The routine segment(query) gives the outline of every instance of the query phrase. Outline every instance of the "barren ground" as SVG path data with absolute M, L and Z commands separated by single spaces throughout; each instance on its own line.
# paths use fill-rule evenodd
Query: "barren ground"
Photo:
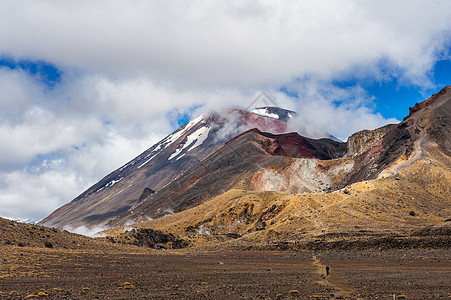
M 446 299 L 451 297 L 451 254 L 449 250 L 364 251 L 318 252 L 309 251 L 289 252 L 222 252 L 191 254 L 187 252 L 145 251 L 141 248 L 131 247 L 126 251 L 119 249 L 108 250 L 82 249 L 53 249 L 7 245 L 0 247 L 0 295 L 7 299 L 23 299 L 27 296 L 43 293 L 54 299 L 158 299 L 164 298 L 183 299 L 256 299 L 305 298 L 392 299 L 394 293 L 398 299 L 425 299 Z M 323 280 L 324 265 L 330 266 L 330 276 Z

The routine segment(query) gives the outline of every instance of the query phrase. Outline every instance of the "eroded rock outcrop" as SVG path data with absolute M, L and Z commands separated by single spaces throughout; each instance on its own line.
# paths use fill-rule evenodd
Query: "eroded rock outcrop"
M 394 125 L 391 124 L 374 130 L 363 130 L 353 134 L 348 138 L 347 145 L 347 156 L 355 156 L 363 153 L 369 150 L 379 144 L 385 135 Z

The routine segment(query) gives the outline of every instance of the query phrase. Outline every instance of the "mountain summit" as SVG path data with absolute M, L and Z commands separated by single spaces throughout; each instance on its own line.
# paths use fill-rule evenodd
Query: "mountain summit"
M 42 225 L 69 229 L 81 226 L 103 226 L 107 222 L 123 213 L 139 202 L 149 190 L 159 191 L 173 180 L 197 164 L 230 139 L 252 128 L 276 134 L 286 132 L 287 128 L 286 117 L 293 112 L 278 108 L 268 108 L 272 116 L 262 116 L 252 112 L 236 108 L 232 108 L 225 111 L 202 115 L 192 120 L 120 168 L 106 176 L 72 201 L 57 210 L 40 222 Z

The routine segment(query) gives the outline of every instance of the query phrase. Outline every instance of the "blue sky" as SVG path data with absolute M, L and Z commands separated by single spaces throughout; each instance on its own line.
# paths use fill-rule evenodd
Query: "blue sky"
M 341 87 L 352 86 L 358 84 L 366 90 L 370 96 L 374 97 L 374 107 L 375 111 L 380 113 L 384 118 L 395 118 L 401 121 L 409 112 L 409 106 L 412 106 L 416 103 L 423 101 L 442 88 L 451 84 L 451 60 L 439 60 L 434 64 L 429 72 L 429 79 L 432 83 L 432 87 L 420 87 L 406 83 L 400 82 L 396 77 L 383 81 L 377 81 L 373 79 L 365 80 L 335 80 L 334 84 Z
M 37 78 L 40 81 L 49 88 L 53 87 L 61 81 L 62 72 L 56 66 L 51 64 L 44 61 L 22 60 L 16 60 L 10 57 L 2 57 L 0 60 L 0 68 L 6 68 L 10 70 L 22 70 Z
M 120 1 L 110 0 L 88 1 L 19 1 L 0 3 L 0 28 L 9 28 L 0 32 L 0 207 L 0 216 L 41 219 L 60 206 L 70 201 L 107 174 L 133 158 L 190 119 L 202 113 L 231 106 L 246 107 L 264 90 L 281 107 L 297 111 L 300 118 L 290 123 L 290 130 L 312 137 L 320 137 L 329 132 L 344 140 L 355 131 L 375 128 L 402 120 L 408 113 L 408 108 L 450 84 L 451 1 L 402 0 L 396 1 L 324 0 L 288 1 L 280 2 L 267 0 L 221 1 Z

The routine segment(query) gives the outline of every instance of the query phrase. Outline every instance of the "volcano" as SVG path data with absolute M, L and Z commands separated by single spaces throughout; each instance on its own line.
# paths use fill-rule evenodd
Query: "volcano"
M 52 227 L 69 229 L 84 226 L 88 227 L 101 226 L 129 209 L 143 199 L 148 193 L 157 192 L 183 173 L 196 165 L 230 139 L 247 130 L 254 128 L 275 134 L 286 132 L 287 128 L 287 116 L 293 112 L 278 108 L 273 117 L 263 116 L 241 109 L 233 108 L 225 111 L 202 115 L 189 122 L 123 166 L 106 176 L 69 203 L 63 206 L 41 221 L 39 224 Z

